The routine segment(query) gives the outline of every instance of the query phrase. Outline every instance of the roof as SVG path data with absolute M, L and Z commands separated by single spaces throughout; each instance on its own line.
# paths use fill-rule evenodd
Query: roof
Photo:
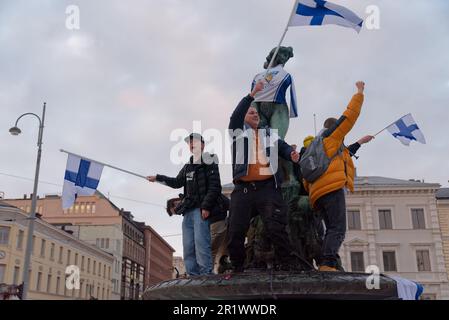
M 0 199 L 0 207 L 16 208 L 18 208 L 14 206 L 9 204 L 4 201 L 1 201 Z
M 401 179 L 391 178 L 376 176 L 355 176 L 355 185 L 361 185 L 384 186 L 398 186 L 421 187 L 439 187 L 439 184 L 435 183 L 426 183 L 422 181 L 413 179 L 409 180 L 405 180 Z
M 377 186 L 392 187 L 396 186 L 405 187 L 411 187 L 432 188 L 430 187 L 438 188 L 441 186 L 436 183 L 426 183 L 422 181 L 418 180 L 410 179 L 412 180 L 407 180 L 392 178 L 377 176 L 356 176 L 354 181 L 356 186 Z M 233 183 L 229 183 L 222 186 L 223 189 L 233 189 L 234 187 Z M 446 192 L 449 194 L 449 191 Z
M 449 199 L 449 188 L 439 188 L 441 189 L 437 190 L 436 194 L 436 198 L 439 199 Z

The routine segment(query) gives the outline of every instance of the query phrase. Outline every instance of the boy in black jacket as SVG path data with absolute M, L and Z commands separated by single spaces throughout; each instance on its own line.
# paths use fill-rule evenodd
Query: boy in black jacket
M 146 178 L 151 182 L 160 182 L 175 189 L 184 187 L 184 195 L 181 206 L 178 207 L 178 213 L 183 215 L 182 229 L 184 262 L 188 276 L 212 274 L 213 265 L 211 251 L 211 243 L 210 224 L 208 219 L 211 215 L 212 210 L 216 206 L 218 197 L 221 193 L 221 185 L 218 164 L 218 159 L 214 156 L 203 152 L 204 148 L 204 141 L 201 135 L 193 133 L 184 140 L 189 144 L 192 156 L 187 164 L 186 163 L 177 176 L 173 178 L 162 175 L 150 176 Z M 212 163 L 204 159 L 213 159 Z

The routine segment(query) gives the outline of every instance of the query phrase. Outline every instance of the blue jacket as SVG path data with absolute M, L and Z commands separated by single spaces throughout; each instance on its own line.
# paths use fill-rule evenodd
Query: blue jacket
M 231 116 L 229 126 L 230 133 L 232 140 L 232 150 L 233 178 L 234 182 L 240 178 L 247 175 L 249 168 L 249 153 L 248 151 L 253 135 L 251 131 L 254 130 L 244 123 L 245 116 L 254 98 L 249 95 L 241 100 Z M 291 161 L 291 152 L 294 151 L 293 148 L 277 136 L 278 135 L 268 127 L 260 129 L 265 129 L 266 135 L 262 141 L 266 156 L 270 163 L 270 167 L 275 179 L 276 187 L 280 187 L 282 181 L 282 177 L 279 168 L 279 163 L 274 169 L 270 156 L 280 156 L 288 161 Z

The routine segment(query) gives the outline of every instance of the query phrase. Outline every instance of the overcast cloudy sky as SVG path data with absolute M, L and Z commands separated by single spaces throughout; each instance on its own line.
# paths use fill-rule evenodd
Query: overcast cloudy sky
M 201 120 L 202 128 L 225 129 L 231 112 L 241 97 L 247 94 L 252 77 L 261 70 L 267 53 L 278 42 L 291 10 L 293 0 L 91 0 L 77 1 L 47 0 L 0 0 L 0 190 L 9 198 L 31 193 L 36 159 L 37 121 L 31 118 L 21 119 L 22 136 L 13 137 L 7 132 L 18 116 L 26 112 L 41 113 L 43 101 L 48 102 L 40 180 L 62 185 L 67 156 L 57 150 L 61 148 L 146 175 L 157 173 L 175 175 L 182 166 L 171 164 L 169 154 L 175 142 L 169 140 L 172 129 L 183 128 L 190 131 L 194 120 Z M 356 31 L 335 26 L 290 28 L 284 43 L 294 48 L 295 57 L 288 62 L 286 69 L 294 76 L 298 93 L 300 117 L 291 121 L 286 141 L 300 144 L 304 136 L 313 133 L 313 114 L 316 113 L 319 126 L 328 116 L 340 116 L 355 89 L 355 80 L 366 81 L 366 98 L 360 118 L 347 139 L 348 144 L 366 134 L 373 134 L 405 114 L 412 113 L 427 138 L 427 145 L 414 144 L 406 148 L 385 131 L 362 150 L 356 164 L 359 175 L 374 175 L 405 179 L 413 178 L 448 185 L 449 165 L 448 103 L 449 97 L 449 0 L 334 0 L 366 18 L 365 8 L 376 4 L 380 10 L 380 29 Z M 162 235 L 181 234 L 181 217 L 169 218 L 162 207 L 167 198 L 177 195 L 177 191 L 105 167 L 99 190 L 109 195 L 116 205 L 132 211 L 136 219 L 150 224 Z M 66 8 L 76 4 L 80 11 L 80 30 L 66 29 Z M 61 193 L 62 187 L 41 182 L 38 194 Z M 181 236 L 172 236 L 165 239 L 177 249 L 176 255 L 182 255 Z M 221 165 L 222 183 L 232 182 L 230 165 Z M 127 198 L 161 205 L 157 206 L 122 199 Z M 31 178 L 27 180 L 12 177 L 5 174 Z

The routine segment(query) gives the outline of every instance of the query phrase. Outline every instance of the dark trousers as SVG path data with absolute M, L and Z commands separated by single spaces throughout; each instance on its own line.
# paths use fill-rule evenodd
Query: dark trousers
M 231 261 L 234 268 L 242 268 L 246 257 L 244 245 L 245 239 L 250 223 L 251 218 L 257 215 L 261 216 L 266 234 L 266 238 L 270 240 L 274 248 L 275 256 L 276 260 L 281 261 L 289 256 L 291 252 L 291 248 L 286 230 L 287 220 L 287 207 L 283 200 L 280 188 L 275 188 L 274 179 L 270 179 L 266 181 L 249 183 L 240 183 L 236 184 L 231 196 L 228 236 L 229 235 L 228 249 Z
M 320 264 L 335 267 L 337 266 L 338 257 L 338 252 L 344 240 L 346 232 L 346 213 L 345 196 L 343 188 L 325 195 L 319 198 L 316 203 L 317 210 L 319 210 L 319 214 L 324 221 L 325 222 L 326 230 L 324 237 L 322 248 L 322 252 L 320 260 Z

